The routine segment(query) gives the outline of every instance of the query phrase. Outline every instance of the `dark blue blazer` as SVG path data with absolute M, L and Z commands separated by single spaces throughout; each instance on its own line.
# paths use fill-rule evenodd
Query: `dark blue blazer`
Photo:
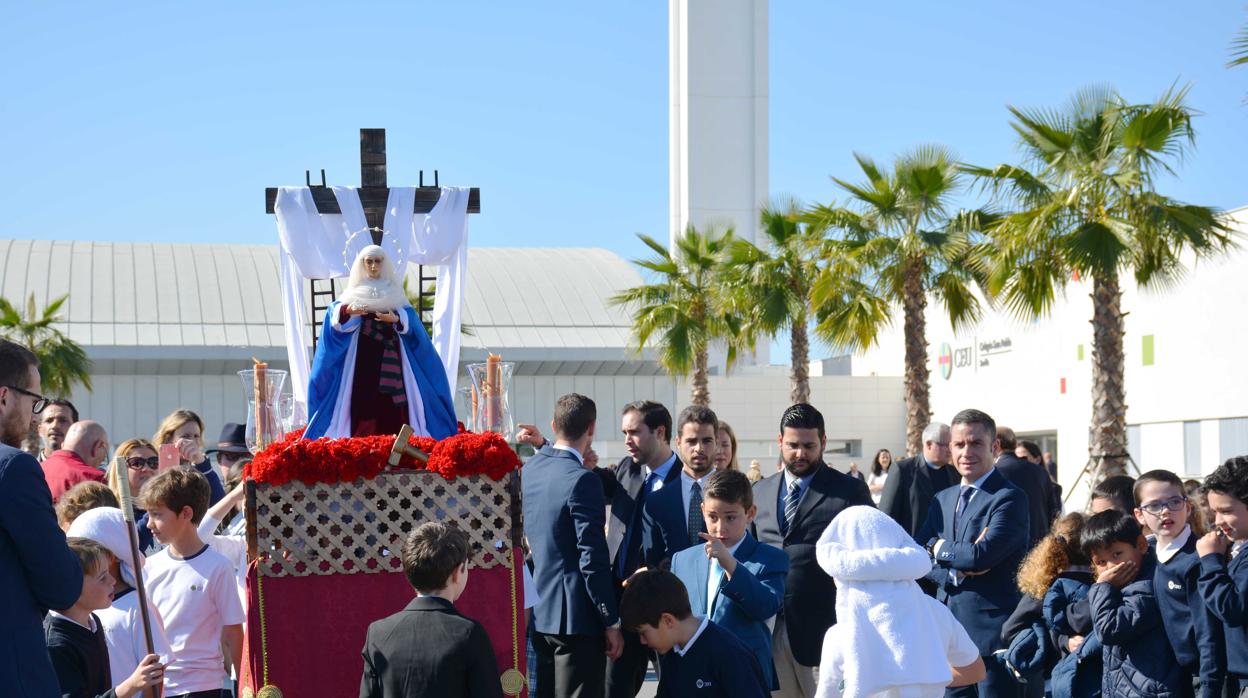
M 783 549 L 790 560 L 790 571 L 785 583 L 784 615 L 786 631 L 795 661 L 805 666 L 818 666 L 821 660 L 821 649 L 826 632 L 836 621 L 835 611 L 836 589 L 834 581 L 819 565 L 816 556 L 816 544 L 831 521 L 846 508 L 859 505 L 875 507 L 868 488 L 864 482 L 840 472 L 821 462 L 816 467 L 808 488 L 802 497 L 792 526 L 782 534 L 780 524 L 782 513 L 780 494 L 784 481 L 784 473 L 776 473 L 755 483 L 753 489 L 757 514 L 749 530 L 757 541 Z
M 610 507 L 610 516 L 608 523 L 607 539 L 612 568 L 618 575 L 621 570 L 625 579 L 643 564 L 643 552 L 646 538 L 643 519 L 644 503 L 649 493 L 642 490 L 647 474 L 644 465 L 636 462 L 630 457 L 626 457 L 612 469 L 598 473 L 603 476 L 604 487 Z M 679 481 L 682 464 L 678 456 L 664 479 L 665 487 L 674 481 Z M 621 554 L 625 558 L 621 563 Z
M 691 546 L 688 534 L 688 512 L 683 503 L 683 486 L 679 471 L 673 479 L 666 480 L 663 488 L 646 496 L 643 506 L 643 559 L 646 566 L 652 568 L 666 566 L 676 553 Z
M 47 649 L 42 618 L 47 609 L 61 610 L 69 608 L 77 601 L 83 587 L 83 572 L 75 554 L 68 548 L 64 534 L 58 526 L 50 492 L 39 464 L 31 455 L 0 443 L 0 676 L 3 682 L 2 694 L 37 698 L 61 696 L 58 681 Z
M 1017 571 L 1028 548 L 1029 534 L 1028 502 L 1026 496 L 995 469 L 984 481 L 980 491 L 973 496 L 959 519 L 959 531 L 953 536 L 953 516 L 961 488 L 956 486 L 945 489 L 934 497 L 927 520 L 917 539 L 925 544 L 933 538 L 944 539 L 928 577 L 938 588 L 937 599 L 946 603 L 985 657 L 1002 647 L 1001 630 L 1006 620 L 1016 607 L 1021 595 L 1015 581 Z M 950 578 L 950 570 L 982 573 L 975 576 L 965 576 L 956 587 Z M 982 541 L 974 542 L 986 528 Z
M 1242 551 L 1228 564 L 1222 556 L 1211 554 L 1200 557 L 1201 574 L 1198 583 L 1205 606 L 1212 615 L 1224 623 L 1227 663 L 1227 670 L 1242 682 L 1248 680 L 1248 551 Z
M 731 578 L 726 581 L 722 578 L 715 597 L 708 600 L 707 596 L 710 562 L 702 546 L 693 546 L 672 556 L 671 570 L 686 586 L 694 616 L 706 617 L 735 636 L 757 657 L 768 685 L 774 690 L 778 689 L 772 657 L 771 631 L 765 622 L 776 615 L 783 605 L 785 580 L 789 569 L 789 559 L 782 549 L 757 542 L 747 531 L 734 555 L 738 565 Z
M 728 630 L 710 622 L 683 657 L 673 650 L 661 656 L 657 698 L 769 698 L 771 694 L 755 656 Z
M 546 446 L 522 466 L 521 475 L 525 531 L 534 564 L 534 580 L 541 600 L 533 610 L 534 630 L 545 634 L 598 636 L 618 621 L 617 600 L 605 536 L 605 502 L 600 478 L 582 465 L 572 453 Z
M 1220 698 L 1226 672 L 1225 652 L 1222 625 L 1207 612 L 1199 589 L 1200 563 L 1195 549 L 1196 537 L 1194 531 L 1181 549 L 1165 562 L 1158 562 L 1153 579 L 1153 586 L 1164 629 L 1177 659 L 1186 672 L 1201 677 L 1201 695 L 1205 698 Z

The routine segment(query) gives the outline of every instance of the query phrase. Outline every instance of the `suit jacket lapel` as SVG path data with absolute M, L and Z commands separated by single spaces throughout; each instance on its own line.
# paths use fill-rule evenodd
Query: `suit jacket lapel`
M 826 481 L 831 477 L 826 464 L 820 463 L 817 469 L 812 476 L 808 486 L 799 503 L 798 511 L 790 528 L 786 533 L 786 537 L 799 527 L 799 522 L 805 519 L 814 508 L 827 497 L 827 490 L 829 486 Z
M 967 525 L 988 506 L 993 494 L 1000 489 L 1001 483 L 997 480 L 1004 477 L 995 471 L 983 482 L 981 487 L 974 494 L 959 518 L 961 528 L 958 532 L 958 539 L 972 543 L 979 535 L 982 528 L 972 527 Z
M 780 485 L 783 481 L 783 474 L 776 474 L 766 478 L 759 483 L 755 499 L 758 509 L 754 527 L 762 537 L 764 531 L 774 530 L 778 533 L 780 529 L 777 509 Z

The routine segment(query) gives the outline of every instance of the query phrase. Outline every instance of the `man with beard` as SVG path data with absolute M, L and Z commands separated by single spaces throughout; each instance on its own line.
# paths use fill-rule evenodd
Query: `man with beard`
M 754 484 L 754 498 L 758 512 L 750 531 L 758 541 L 784 549 L 790 558 L 790 572 L 786 581 L 783 607 L 775 623 L 772 653 L 781 690 L 772 694 L 792 698 L 813 696 L 817 684 L 815 669 L 819 664 L 825 632 L 835 623 L 835 584 L 818 563 L 815 549 L 821 535 L 832 520 L 844 509 L 855 505 L 874 506 L 867 484 L 826 466 L 822 459 L 826 442 L 825 423 L 821 414 L 810 404 L 800 403 L 787 408 L 780 421 L 779 446 L 783 470 Z
M 44 474 L 35 458 L 17 448 L 48 401 L 39 394 L 41 389 L 37 358 L 29 350 L 0 338 L 0 530 L 0 671 L 6 694 L 43 698 L 62 695 L 46 646 L 42 618 L 48 609 L 68 609 L 77 601 L 83 587 L 83 570 L 59 528 Z
M 62 399 L 50 399 L 37 416 L 37 432 L 42 442 L 41 459 L 62 448 L 63 442 L 71 425 L 79 421 L 79 414 L 76 408 L 70 401 Z
M 701 510 L 703 488 L 713 470 L 718 424 L 718 420 L 714 412 L 704 406 L 693 405 L 684 409 L 679 416 L 675 430 L 682 467 L 678 479 L 649 494 L 643 505 L 643 558 L 647 567 L 667 567 L 673 554 L 693 545 L 704 544 L 698 534 L 707 532 Z

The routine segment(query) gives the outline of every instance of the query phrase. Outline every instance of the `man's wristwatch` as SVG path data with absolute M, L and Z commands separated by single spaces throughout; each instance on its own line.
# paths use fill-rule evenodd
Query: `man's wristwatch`
M 936 545 L 940 539 L 934 536 L 924 545 L 924 548 L 929 555 L 929 556 L 933 557 L 935 556 L 934 549 Z

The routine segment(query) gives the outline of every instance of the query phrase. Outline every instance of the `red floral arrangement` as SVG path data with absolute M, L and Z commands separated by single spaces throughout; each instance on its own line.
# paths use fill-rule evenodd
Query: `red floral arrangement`
M 260 482 L 277 485 L 297 480 L 306 484 L 348 482 L 361 478 L 372 479 L 388 467 L 388 460 L 396 437 L 385 435 L 336 439 L 322 438 L 310 441 L 302 439 L 303 430 L 296 430 L 258 453 L 246 468 L 245 476 Z M 460 433 L 439 441 L 430 437 L 412 436 L 408 443 L 428 455 L 428 463 L 424 464 L 405 454 L 396 469 L 425 469 L 439 474 L 448 480 L 471 475 L 485 475 L 496 481 L 520 467 L 520 460 L 501 435 L 493 432 L 477 433 L 462 431 L 462 425 Z

